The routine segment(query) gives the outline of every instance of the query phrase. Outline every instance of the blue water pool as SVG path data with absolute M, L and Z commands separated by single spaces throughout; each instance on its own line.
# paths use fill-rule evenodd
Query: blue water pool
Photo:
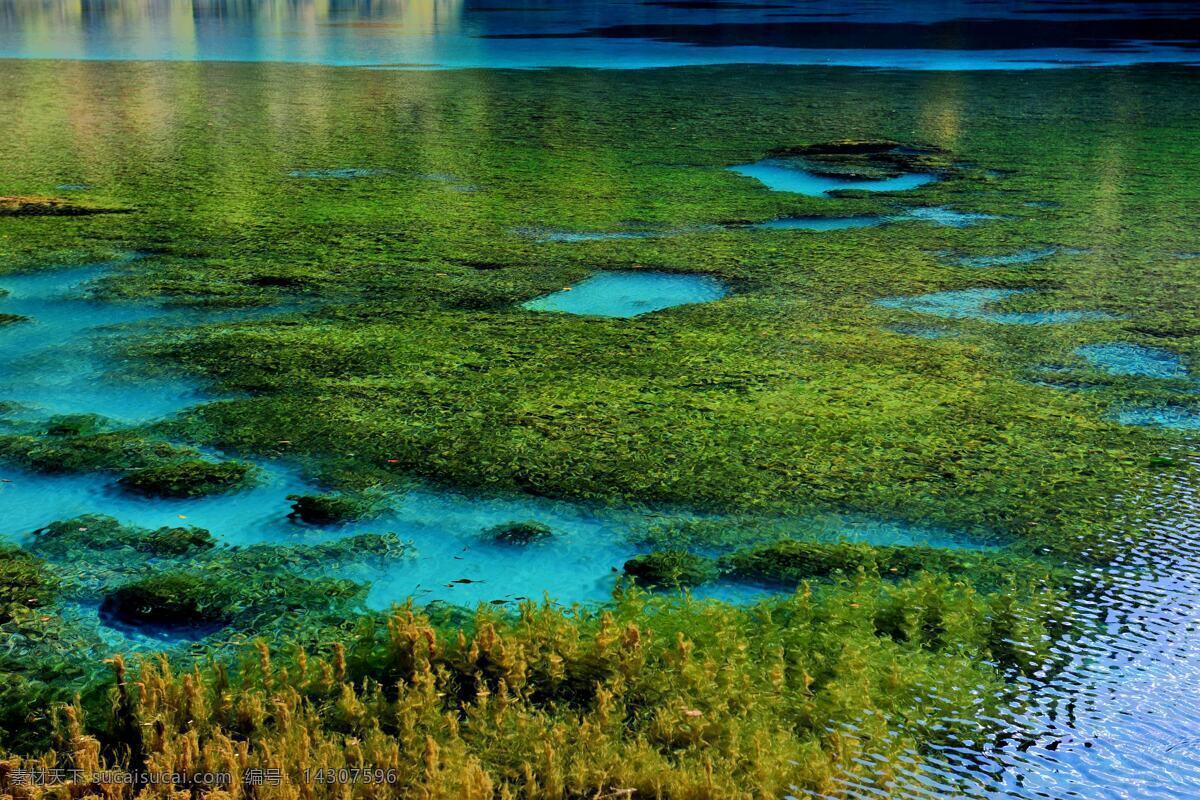
M 827 231 L 874 227 L 888 221 L 884 217 L 872 215 L 840 217 L 810 216 L 786 217 L 753 224 L 746 227 L 769 230 L 786 230 Z
M 717 301 L 728 294 L 727 286 L 711 276 L 650 271 L 601 271 L 574 286 L 524 303 L 523 307 L 529 310 L 607 317 L 628 318 L 676 306 Z
M 828 197 L 830 192 L 849 189 L 874 192 L 901 191 L 917 188 L 937 180 L 937 176 L 931 173 L 909 173 L 882 179 L 861 179 L 836 176 L 807 169 L 803 162 L 793 159 L 771 158 L 753 163 L 733 166 L 727 169 L 737 174 L 757 180 L 772 191 L 786 192 L 818 197 Z

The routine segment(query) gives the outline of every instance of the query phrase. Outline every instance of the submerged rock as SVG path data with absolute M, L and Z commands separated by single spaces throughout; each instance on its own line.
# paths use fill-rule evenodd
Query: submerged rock
M 35 554 L 52 559 L 69 559 L 73 561 L 85 561 L 89 553 L 122 549 L 129 549 L 149 556 L 173 557 L 198 553 L 216 548 L 216 540 L 208 530 L 195 527 L 163 527 L 153 530 L 122 524 L 116 519 L 106 515 L 90 514 L 66 520 L 57 521 L 35 531 L 29 549 Z
M 512 521 L 489 528 L 484 534 L 487 538 L 498 543 L 514 545 L 522 545 L 550 538 L 553 534 L 552 528 L 544 524 L 536 521 Z

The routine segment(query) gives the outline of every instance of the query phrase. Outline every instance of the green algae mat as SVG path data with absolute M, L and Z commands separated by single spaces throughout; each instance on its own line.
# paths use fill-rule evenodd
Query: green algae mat
M 362 588 L 319 567 L 345 555 L 281 542 L 258 551 L 192 550 L 156 551 L 167 534 L 95 519 L 65 522 L 63 546 L 0 549 L 0 623 L 16 644 L 0 657 L 0 753 L 58 752 L 86 762 L 94 736 L 106 759 L 181 769 L 191 759 L 296 769 L 389 764 L 414 797 L 488 797 L 775 797 L 800 789 L 835 795 L 846 773 L 881 784 L 935 743 L 970 740 L 976 724 L 1021 701 L 1020 681 L 1061 667 L 1054 643 L 1075 634 L 1064 598 L 1088 590 L 1070 570 L 1103 563 L 1139 532 L 1137 498 L 1182 469 L 1180 419 L 1200 419 L 1193 364 L 1200 351 L 1196 159 L 1200 91 L 1190 70 L 1163 66 L 1015 73 L 911 73 L 744 66 L 617 72 L 560 70 L 415 73 L 281 65 L 5 62 L 0 181 L 0 274 L 87 264 L 135 253 L 107 274 L 95 299 L 209 309 L 222 321 L 141 331 L 121 344 L 129 370 L 203 380 L 213 398 L 163 422 L 100 431 L 6 424 L 0 454 L 25 470 L 73 474 L 115 469 L 151 497 L 224 490 L 253 472 L 243 461 L 209 463 L 199 452 L 293 460 L 338 497 L 359 498 L 413 481 L 465 492 L 522 494 L 612 508 L 681 508 L 719 522 L 662 525 L 645 538 L 611 604 L 571 610 L 529 602 L 518 611 L 405 608 L 393 616 L 359 606 Z M 524 305 L 607 273 L 690 273 L 725 291 L 631 316 L 534 312 Z M 101 662 L 117 650 L 57 605 L 70 600 L 157 624 L 181 617 L 222 632 L 143 668 L 139 693 Z M 824 514 L 858 515 L 950 531 L 987 547 L 958 549 L 796 540 L 781 520 Z M 730 168 L 769 159 L 799 159 L 809 171 L 868 183 L 916 173 L 938 178 L 906 191 L 778 192 Z M 771 588 L 759 602 L 731 604 L 678 593 L 735 577 Z M 1111 368 L 1082 356 L 1100 347 L 1173 359 L 1170 374 Z M 880 225 L 809 231 L 758 223 L 818 217 L 883 219 Z M 135 553 L 156 575 L 138 578 L 105 551 Z M 243 664 L 238 647 L 254 634 L 272 642 Z

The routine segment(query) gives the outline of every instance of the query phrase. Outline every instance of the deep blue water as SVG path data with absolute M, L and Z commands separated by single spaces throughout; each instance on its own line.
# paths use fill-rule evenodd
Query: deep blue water
M 1059 0 L 951 0 L 884 4 L 867 0 L 698 3 L 655 1 L 389 0 L 326 3 L 286 0 L 235 3 L 224 0 L 152 0 L 102 3 L 73 0 L 0 0 L 0 58 L 270 61 L 372 66 L 388 69 L 589 67 L 610 69 L 733 63 L 815 64 L 916 69 L 1018 69 L 1160 62 L 1200 64 L 1195 46 L 1200 33 L 1193 4 L 1186 2 L 1110 2 L 1089 4 Z

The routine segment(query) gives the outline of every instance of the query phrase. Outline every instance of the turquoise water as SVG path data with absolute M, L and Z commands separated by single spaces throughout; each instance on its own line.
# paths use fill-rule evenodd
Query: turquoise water
M 1188 369 L 1180 356 L 1166 349 L 1150 347 L 1127 343 L 1116 342 L 1103 344 L 1086 345 L 1075 349 L 1074 353 L 1093 366 L 1113 375 L 1126 376 L 1140 376 L 1167 379 L 1188 377 Z
M 1169 406 L 1161 407 L 1136 407 L 1119 410 L 1111 414 L 1111 418 L 1122 424 L 1136 426 L 1143 426 L 1185 431 L 1200 430 L 1200 412 L 1184 408 Z
M 312 179 L 349 179 L 370 177 L 388 174 L 390 170 L 379 168 L 353 167 L 341 167 L 339 168 L 311 169 L 302 169 L 294 170 L 288 173 L 289 177 Z
M 728 288 L 711 276 L 647 271 L 603 271 L 596 273 L 573 287 L 528 301 L 521 306 L 529 310 L 607 317 L 626 318 L 681 305 L 712 302 L 720 299 L 728 294 Z
M 1046 325 L 1112 319 L 1110 315 L 1100 311 L 1056 310 L 1020 312 L 991 311 L 990 306 L 1012 297 L 1030 292 L 1030 290 L 987 288 L 970 288 L 914 296 L 886 298 L 874 301 L 879 306 L 953 319 L 976 319 L 1001 324 L 1024 325 Z
M 830 231 L 839 230 L 874 227 L 882 224 L 887 221 L 884 217 L 869 215 L 861 216 L 839 217 L 806 216 L 781 218 L 753 224 L 749 226 L 756 229 L 781 230 Z
M 370 562 L 339 568 L 339 574 L 371 583 L 368 604 L 381 609 L 412 596 L 419 602 L 504 603 L 546 595 L 563 604 L 608 600 L 624 562 L 638 552 L 639 532 L 661 522 L 704 518 L 684 510 L 620 509 L 522 496 L 486 496 L 417 486 L 392 493 L 388 513 L 366 522 L 327 526 L 300 525 L 289 518 L 289 495 L 322 491 L 297 465 L 282 461 L 258 460 L 259 480 L 242 491 L 189 499 L 150 499 L 118 490 L 115 473 L 46 475 L 0 464 L 0 538 L 25 542 L 32 531 L 52 521 L 98 512 L 147 529 L 185 524 L 208 528 L 225 546 L 316 543 L 364 532 L 394 532 L 413 546 L 412 557 L 385 563 Z M 27 314 L 32 320 L 0 329 L 0 367 L 4 368 L 0 400 L 21 398 L 27 405 L 3 418 L 12 432 L 33 428 L 48 415 L 65 411 L 103 413 L 126 425 L 168 416 L 217 396 L 181 378 L 130 381 L 123 377 L 116 344 L 161 325 L 183 326 L 222 318 L 222 314 L 87 299 L 89 288 L 110 272 L 138 266 L 131 257 L 120 261 L 1 277 L 0 309 Z M 657 307 L 715 299 L 727 293 L 725 287 L 708 276 L 639 273 L 598 273 L 580 285 L 587 312 L 626 316 L 647 312 L 646 302 Z M 918 544 L 962 548 L 994 546 L 975 537 L 905 523 L 851 516 L 824 515 L 778 522 L 799 536 L 890 544 Z M 484 534 L 496 524 L 528 520 L 543 522 L 554 531 L 550 539 L 523 546 L 497 544 Z M 705 595 L 743 602 L 761 595 L 762 589 L 729 583 L 706 587 Z M 163 644 L 162 632 L 121 630 L 108 634 L 114 643 L 131 646 Z
M 1021 250 L 1006 254 L 969 256 L 962 256 L 954 259 L 954 263 L 960 266 L 975 268 L 985 268 L 1023 265 L 1046 259 L 1058 254 L 1075 255 L 1084 251 L 1074 248 L 1045 247 Z
M 998 215 L 986 213 L 961 211 L 944 207 L 918 207 L 907 209 L 901 214 L 892 218 L 898 220 L 912 220 L 928 222 L 944 227 L 963 228 L 974 226 L 985 222 L 1004 218 Z
M 916 173 L 902 174 L 892 178 L 868 180 L 840 177 L 807 170 L 801 161 L 791 159 L 765 159 L 755 163 L 733 166 L 727 169 L 737 174 L 757 180 L 772 191 L 793 193 L 816 197 L 829 197 L 831 192 L 839 190 L 854 190 L 878 192 L 911 190 L 935 181 L 938 177 L 931 173 Z
M 594 0 L 554 3 L 520 0 L 486 3 L 458 0 L 379 0 L 364 2 L 173 0 L 81 3 L 77 0 L 0 0 L 0 58 L 297 62 L 392 69 L 565 67 L 623 69 L 713 64 L 804 64 L 931 70 L 1003 70 L 1132 64 L 1154 61 L 1198 64 L 1194 34 L 1177 25 L 1146 28 L 1144 5 L 1128 3 L 1083 4 L 1049 0 L 917 0 L 897 5 L 851 0 L 836 3 L 734 2 L 630 3 Z M 1160 4 L 1186 16 L 1187 5 L 1168 2 Z
M 167 311 L 148 304 L 98 302 L 88 298 L 85 289 L 90 283 L 132 259 L 60 270 L 0 276 L 0 286 L 10 293 L 0 297 L 0 312 L 26 316 L 29 320 L 0 327 L 0 399 L 21 405 L 23 414 L 38 416 L 84 412 L 97 413 L 124 423 L 144 422 L 166 416 L 201 401 L 205 396 L 199 384 L 185 380 L 155 378 L 130 372 L 122 362 L 97 357 L 97 351 L 112 347 L 133 325 L 184 324 L 198 320 L 194 312 Z

